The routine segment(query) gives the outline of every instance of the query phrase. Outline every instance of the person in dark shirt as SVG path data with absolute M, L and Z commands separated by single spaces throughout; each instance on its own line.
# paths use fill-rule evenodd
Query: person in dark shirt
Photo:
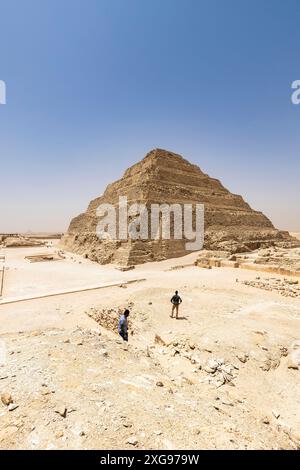
M 179 297 L 178 292 L 177 290 L 171 299 L 172 307 L 171 319 L 172 317 L 173 319 L 174 311 L 175 309 L 176 313 L 176 319 L 178 319 L 179 307 L 179 306 L 182 302 L 182 300 L 180 296 Z
M 120 318 L 118 326 L 118 331 L 123 340 L 127 342 L 128 340 L 128 317 L 130 313 L 128 309 L 126 309 L 123 314 Z

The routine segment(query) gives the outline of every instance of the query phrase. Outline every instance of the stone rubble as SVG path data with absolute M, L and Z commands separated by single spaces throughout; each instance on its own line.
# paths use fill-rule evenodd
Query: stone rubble
M 268 278 L 262 279 L 258 276 L 255 280 L 249 281 L 247 280 L 242 282 L 244 285 L 261 289 L 268 291 L 278 292 L 281 296 L 287 297 L 300 298 L 300 285 L 298 280 L 283 278 L 285 279 L 275 278 Z

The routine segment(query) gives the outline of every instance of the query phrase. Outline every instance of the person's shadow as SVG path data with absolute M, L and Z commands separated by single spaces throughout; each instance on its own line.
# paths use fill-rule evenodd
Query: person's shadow
M 182 316 L 183 317 L 178 317 L 177 320 L 188 320 L 188 317 Z

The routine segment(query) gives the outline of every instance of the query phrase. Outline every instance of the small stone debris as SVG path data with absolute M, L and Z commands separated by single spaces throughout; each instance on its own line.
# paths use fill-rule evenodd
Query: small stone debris
M 300 286 L 298 280 L 285 279 L 273 278 L 267 278 L 265 279 L 257 278 L 254 280 L 247 281 L 249 280 L 243 281 L 244 285 L 268 291 L 276 292 L 285 297 L 291 297 L 295 298 L 300 297 Z
M 272 413 L 276 420 L 277 419 L 280 417 L 280 413 L 278 411 L 274 410 L 272 410 Z
M 108 353 L 106 349 L 101 349 L 100 351 L 99 349 L 99 354 L 103 357 L 108 357 Z
M 2 395 L 1 393 L 1 400 L 4 405 L 8 406 L 13 403 L 13 400 L 11 394 L 7 393 L 3 393 Z
M 8 405 L 8 411 L 12 411 L 16 410 L 19 406 L 19 405 L 12 403 Z
M 225 384 L 229 384 L 233 385 L 232 382 L 236 377 L 234 374 L 235 367 L 231 364 L 225 362 L 225 360 L 221 358 L 215 359 L 210 359 L 204 367 L 204 371 L 208 373 L 211 377 L 207 380 L 218 388 Z
M 183 336 L 181 336 L 175 339 L 174 339 L 168 344 L 163 344 L 167 347 L 161 350 L 161 354 L 169 354 L 173 357 L 178 355 L 186 359 L 199 370 L 201 369 L 200 349 L 195 343 L 188 338 Z
M 166 346 L 166 342 L 157 334 L 155 334 L 154 342 L 157 344 L 159 344 L 163 346 Z
M 134 436 L 130 437 L 127 441 L 127 443 L 133 446 L 137 446 L 138 442 L 137 438 Z
M 224 405 L 233 407 L 234 405 L 234 403 L 230 401 L 225 399 L 221 399 L 221 403 Z
M 289 369 L 298 370 L 299 368 L 298 364 L 295 363 L 291 361 L 292 362 L 289 362 L 287 366 L 288 368 Z
M 195 383 L 194 381 L 185 376 L 182 376 L 182 380 L 189 385 L 194 385 Z
M 255 330 L 257 331 L 253 331 L 255 334 L 263 336 L 267 335 L 267 332 L 265 331 Z
M 266 357 L 259 366 L 263 371 L 269 371 L 273 369 L 273 370 L 279 367 L 281 359 L 281 354 L 280 349 L 278 353 L 278 351 L 274 352 L 268 352 L 267 356 Z M 268 349 L 263 349 L 261 346 L 261 349 L 266 351 Z
M 240 353 L 236 355 L 237 358 L 240 362 L 245 363 L 246 363 L 249 358 L 248 354 Z
M 31 436 L 30 441 L 33 446 L 38 446 L 40 442 L 39 436 L 34 434 L 34 435 Z
M 83 431 L 80 427 L 76 427 L 72 429 L 72 433 L 76 436 L 80 437 L 84 437 L 86 434 L 84 430 Z
M 290 354 L 288 358 L 288 362 L 287 367 L 290 369 L 299 370 L 300 368 L 300 340 L 295 340 L 291 345 L 289 349 Z
M 123 266 L 115 268 L 122 272 L 124 272 L 135 269 L 135 266 L 133 265 L 129 265 L 131 266 Z
M 281 346 L 279 347 L 280 355 L 283 357 L 287 357 L 288 355 L 288 350 L 285 346 Z
M 164 387 L 164 385 L 161 381 L 157 381 L 156 384 L 157 387 Z

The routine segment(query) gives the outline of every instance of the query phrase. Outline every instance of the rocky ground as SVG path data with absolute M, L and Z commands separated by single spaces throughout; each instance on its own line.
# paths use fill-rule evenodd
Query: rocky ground
M 276 291 L 283 296 L 288 297 L 300 298 L 300 287 L 298 279 L 276 278 L 262 278 L 259 276 L 252 280 L 248 281 L 244 281 L 244 284 L 250 286 L 269 291 Z
M 68 332 L 56 329 L 42 332 L 25 333 L 6 338 L 9 358 L 9 367 L 1 367 L 0 377 L 2 397 L 0 442 L 2 448 L 58 449 L 83 448 L 113 449 L 124 448 L 176 449 L 181 448 L 230 448 L 235 449 L 260 448 L 291 449 L 299 447 L 299 435 L 285 421 L 286 407 L 270 409 L 268 413 L 257 408 L 248 389 L 253 386 L 253 375 L 270 393 L 279 392 L 277 385 L 272 391 L 272 384 L 287 366 L 286 349 L 269 352 L 275 362 L 270 368 L 263 368 L 264 362 L 258 358 L 260 351 L 253 351 L 248 355 L 232 348 L 230 359 L 225 373 L 229 380 L 224 380 L 220 367 L 222 360 L 205 358 L 216 357 L 217 351 L 204 350 L 193 343 L 175 340 L 168 346 L 155 342 L 147 351 L 131 345 L 127 346 L 115 338 L 102 337 L 97 330 L 77 329 Z M 178 357 L 181 361 L 191 364 L 194 370 L 176 375 L 172 374 L 166 363 Z M 280 391 L 283 403 L 287 392 L 284 388 Z M 299 371 L 289 370 L 290 379 Z M 250 375 L 248 386 L 241 384 Z M 298 389 L 294 383 L 295 403 Z

